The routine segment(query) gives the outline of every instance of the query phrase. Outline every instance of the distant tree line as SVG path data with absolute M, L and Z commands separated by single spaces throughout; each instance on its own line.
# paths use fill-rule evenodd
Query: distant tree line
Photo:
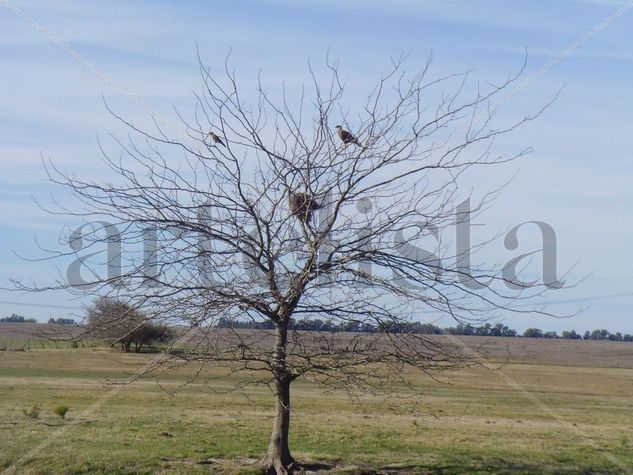
M 393 324 L 386 326 L 375 325 L 364 322 L 356 322 L 352 321 L 336 323 L 329 320 L 315 319 L 305 319 L 297 320 L 293 319 L 290 326 L 296 330 L 334 332 L 360 332 L 373 333 L 389 329 L 391 333 L 406 333 L 448 335 L 482 336 L 495 337 L 518 337 L 533 338 L 587 340 L 633 341 L 633 335 L 629 334 L 613 333 L 603 329 L 596 329 L 591 332 L 587 331 L 582 335 L 573 330 L 569 331 L 563 331 L 560 335 L 555 331 L 543 331 L 537 328 L 528 328 L 522 334 L 500 323 L 492 325 L 488 323 L 480 326 L 461 325 L 443 328 L 433 324 L 416 322 Z M 223 317 L 218 320 L 216 326 L 220 328 L 255 329 L 273 329 L 275 325 L 270 322 L 260 322 L 233 320 Z
M 0 318 L 0 323 L 38 323 L 36 319 L 32 318 L 26 318 L 23 316 L 14 313 L 7 317 Z M 51 318 L 48 320 L 48 324 L 69 325 L 77 325 L 74 319 L 70 318 Z
M 619 332 L 612 333 L 604 329 L 597 329 L 580 334 L 574 330 L 564 331 L 559 335 L 556 331 L 543 331 L 537 328 L 528 328 L 522 334 L 500 323 L 492 325 L 489 323 L 479 326 L 461 325 L 442 328 L 434 324 L 417 322 L 403 323 L 393 323 L 381 326 L 363 322 L 350 321 L 337 323 L 327 320 L 306 318 L 300 320 L 292 319 L 290 327 L 296 330 L 331 332 L 355 332 L 374 333 L 386 330 L 395 333 L 507 337 L 584 340 L 633 341 L 633 335 Z M 110 313 L 112 327 L 107 335 L 121 343 L 124 351 L 129 351 L 133 343 L 137 352 L 145 344 L 156 342 L 164 342 L 172 339 L 174 335 L 171 329 L 143 322 L 144 317 L 128 308 L 122 309 L 121 304 L 103 301 L 88 311 L 89 322 L 88 326 L 94 328 L 97 321 L 104 317 L 100 313 Z M 261 322 L 234 320 L 223 317 L 215 324 L 219 328 L 256 329 L 274 329 L 274 324 L 269 321 Z M 35 319 L 15 314 L 0 319 L 1 323 L 36 323 Z M 73 318 L 50 318 L 47 323 L 61 325 L 78 325 Z M 127 314 L 119 321 L 114 315 Z
M 16 313 L 13 313 L 7 317 L 0 318 L 0 323 L 37 323 L 37 320 L 33 318 L 26 318 Z M 49 318 L 48 321 L 49 324 L 62 325 L 77 325 L 77 322 L 71 318 Z
M 23 316 L 14 313 L 7 317 L 0 318 L 0 323 L 37 323 L 36 319 L 30 318 L 26 318 Z
M 619 341 L 633 341 L 633 335 L 629 334 L 622 334 L 621 332 L 611 333 L 604 329 L 596 329 L 591 332 L 587 331 L 582 335 L 573 331 L 563 331 L 560 336 L 554 331 L 544 332 L 536 328 L 528 328 L 522 336 L 530 338 L 546 338 L 555 339 L 559 338 L 566 339 L 600 340 Z

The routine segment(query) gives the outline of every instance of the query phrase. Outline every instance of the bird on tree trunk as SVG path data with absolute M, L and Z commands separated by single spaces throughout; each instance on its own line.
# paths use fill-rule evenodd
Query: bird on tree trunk
M 344 129 L 338 124 L 335 128 L 338 135 L 345 145 L 352 144 L 358 145 L 358 146 L 362 147 L 362 145 L 354 135 L 348 131 Z
M 208 135 L 211 141 L 214 145 L 218 145 L 217 144 L 227 147 L 226 146 L 220 137 L 212 131 L 210 131 Z

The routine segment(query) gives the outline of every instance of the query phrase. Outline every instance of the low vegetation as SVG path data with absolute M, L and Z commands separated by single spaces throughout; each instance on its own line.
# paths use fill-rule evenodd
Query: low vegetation
M 53 410 L 54 413 L 60 417 L 60 418 L 65 419 L 66 415 L 69 411 L 69 407 L 66 405 L 57 405 Z
M 633 415 L 630 396 L 633 390 L 633 369 L 598 367 L 572 367 L 536 364 L 537 340 L 530 340 L 522 353 L 512 357 L 531 364 L 499 364 L 490 369 L 477 368 L 444 373 L 440 382 L 419 376 L 412 387 L 394 387 L 399 397 L 386 402 L 382 397 L 367 395 L 353 402 L 341 391 L 323 391 L 308 383 L 296 384 L 292 441 L 298 459 L 330 472 L 351 474 L 368 473 L 503 473 L 546 474 L 625 473 L 633 464 Z M 111 382 L 126 378 L 152 361 L 156 355 L 96 350 L 68 349 L 2 353 L 0 366 L 0 470 L 12 466 L 34 447 L 42 447 L 21 463 L 16 473 L 82 473 L 87 474 L 160 473 L 214 473 L 218 474 L 256 473 L 257 461 L 266 447 L 274 413 L 267 387 L 248 387 L 237 393 L 230 391 L 239 380 L 222 366 L 170 368 L 154 378 L 121 387 Z M 608 363 L 613 342 L 572 342 L 577 349 L 569 357 L 579 359 L 589 346 L 600 345 L 604 354 L 597 364 Z M 73 423 L 60 433 L 58 412 L 38 409 L 73 406 Z M 197 382 L 183 386 L 199 370 Z M 511 387 L 503 375 L 510 377 L 519 387 Z M 565 342 L 543 341 L 548 347 Z
M 27 417 L 33 419 L 39 419 L 40 409 L 38 406 L 30 406 L 32 407 L 27 407 L 22 409 L 22 413 Z

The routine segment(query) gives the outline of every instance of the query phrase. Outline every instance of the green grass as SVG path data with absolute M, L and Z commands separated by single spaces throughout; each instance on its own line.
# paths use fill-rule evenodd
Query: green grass
M 32 339 L 26 338 L 0 338 L 0 351 L 21 349 L 25 350 L 48 349 L 79 349 L 96 348 L 104 345 L 96 341 L 83 340 L 79 341 L 47 339 L 36 338 Z
M 299 381 L 293 386 L 293 417 L 291 425 L 291 444 L 295 457 L 301 461 L 329 463 L 339 473 L 359 473 L 363 470 L 397 466 L 405 473 L 626 473 L 626 467 L 633 467 L 633 369 L 575 368 L 514 364 L 502 369 L 550 409 L 543 411 L 531 399 L 509 387 L 497 373 L 481 369 L 446 373 L 447 385 L 420 376 L 412 389 L 397 388 L 398 400 L 370 397 L 352 403 L 343 393 L 328 393 Z M 195 368 L 180 368 L 158 376 L 160 383 L 147 379 L 128 386 L 114 386 L 106 380 L 127 377 L 147 362 L 153 355 L 128 355 L 102 350 L 38 350 L 21 352 L 0 352 L 0 470 L 19 462 L 18 473 L 256 473 L 254 467 L 265 450 L 272 422 L 272 399 L 267 387 L 250 387 L 245 394 L 228 392 L 239 379 L 225 376 L 223 368 L 206 368 L 197 382 L 181 388 L 174 397 L 170 394 L 190 377 Z M 21 410 L 35 406 L 40 408 L 39 419 L 27 418 Z M 64 420 L 54 414 L 54 409 L 63 404 L 71 408 Z M 40 449 L 24 459 L 25 454 L 38 445 Z

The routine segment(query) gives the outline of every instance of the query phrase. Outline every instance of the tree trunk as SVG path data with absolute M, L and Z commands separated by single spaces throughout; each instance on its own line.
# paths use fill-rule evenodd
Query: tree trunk
M 267 454 L 262 463 L 262 468 L 268 475 L 285 475 L 293 472 L 294 460 L 290 454 L 289 445 L 290 403 L 290 386 L 292 379 L 286 367 L 287 323 L 279 323 L 276 329 L 275 349 L 273 353 L 272 363 L 275 382 L 276 413 Z

